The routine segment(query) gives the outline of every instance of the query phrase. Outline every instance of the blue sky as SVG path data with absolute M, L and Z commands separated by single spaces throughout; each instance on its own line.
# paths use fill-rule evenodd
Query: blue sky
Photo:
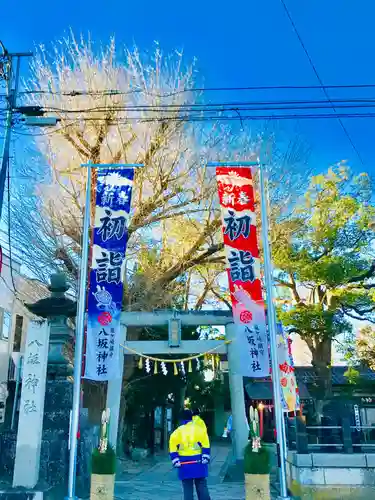
M 197 56 L 200 73 L 206 87 L 273 85 L 314 85 L 318 83 L 279 0 L 239 0 L 232 2 L 217 0 L 191 0 L 187 2 L 177 2 L 173 0 L 132 2 L 109 0 L 66 0 L 62 2 L 18 0 L 16 12 L 12 0 L 7 0 L 2 6 L 2 23 L 0 37 L 10 51 L 31 50 L 34 44 L 42 43 L 46 45 L 67 33 L 70 27 L 77 33 L 90 31 L 93 40 L 105 42 L 114 34 L 118 43 L 131 45 L 135 42 L 142 50 L 151 50 L 156 39 L 165 52 L 183 48 L 188 60 Z M 322 79 L 325 84 L 350 84 L 375 83 L 373 20 L 375 12 L 375 4 L 369 0 L 285 0 Z M 375 154 L 373 131 L 375 119 L 351 119 L 344 122 L 366 165 L 361 164 L 337 120 L 302 121 L 300 129 L 313 149 L 314 168 L 321 169 L 341 159 L 347 159 L 356 170 L 372 171 Z M 209 97 L 217 100 L 292 99 L 324 98 L 320 90 L 304 91 L 276 91 L 265 93 L 234 92 Z M 331 91 L 331 97 L 375 97 L 375 89 L 364 91 Z M 282 126 L 287 132 L 293 130 L 296 124 L 283 122 Z

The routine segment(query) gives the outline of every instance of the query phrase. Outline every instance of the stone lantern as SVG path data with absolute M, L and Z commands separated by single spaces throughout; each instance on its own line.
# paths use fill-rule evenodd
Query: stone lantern
M 72 333 L 68 325 L 68 320 L 75 317 L 77 307 L 76 302 L 66 297 L 65 294 L 69 288 L 67 284 L 65 273 L 56 273 L 51 276 L 49 290 L 51 293 L 50 297 L 42 299 L 33 304 L 24 304 L 33 315 L 48 319 L 50 326 L 50 336 L 48 362 L 48 378 L 63 377 L 72 373 L 72 365 L 66 354 L 66 348 L 67 344 L 72 337 Z
M 65 489 L 68 475 L 70 418 L 73 397 L 72 368 L 72 361 L 67 357 L 66 347 L 69 342 L 73 340 L 73 333 L 68 321 L 76 316 L 76 302 L 70 299 L 65 295 L 69 288 L 65 274 L 61 273 L 51 275 L 49 290 L 51 295 L 32 304 L 25 304 L 28 310 L 36 317 L 47 319 L 50 326 L 50 333 L 43 419 L 43 429 L 41 439 L 41 447 L 39 477 L 40 484 L 44 487 Z M 96 431 L 89 426 L 86 409 L 80 409 L 80 435 L 77 461 L 78 469 L 77 486 L 81 491 L 83 497 L 87 496 L 90 472 L 89 467 L 92 449 Z M 0 470 L 12 470 L 15 457 L 17 429 L 0 434 Z

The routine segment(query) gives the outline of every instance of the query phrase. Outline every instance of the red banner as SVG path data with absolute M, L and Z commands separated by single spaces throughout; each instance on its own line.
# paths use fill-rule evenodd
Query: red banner
M 269 357 L 264 304 L 262 292 L 262 285 L 260 277 L 260 265 L 259 250 L 257 238 L 253 186 L 251 168 L 247 167 L 217 167 L 216 173 L 220 203 L 222 208 L 223 236 L 226 251 L 229 286 L 232 301 L 234 321 L 237 325 L 236 344 L 236 352 L 241 366 L 240 371 L 243 376 L 262 378 L 269 375 Z

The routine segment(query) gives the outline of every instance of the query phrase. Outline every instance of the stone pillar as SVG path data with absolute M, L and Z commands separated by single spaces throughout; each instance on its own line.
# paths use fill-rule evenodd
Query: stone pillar
M 46 321 L 42 325 L 33 322 L 29 324 L 26 340 L 25 360 L 23 372 L 22 387 L 18 428 L 13 479 L 13 487 L 34 488 L 38 482 L 40 465 L 42 433 L 43 429 L 44 401 L 48 352 L 49 326 Z
M 43 429 L 41 445 L 40 480 L 51 487 L 65 480 L 65 474 L 67 455 L 67 442 L 69 431 L 69 421 L 72 402 L 72 385 L 68 378 L 72 371 L 71 366 L 65 354 L 66 346 L 72 334 L 67 324 L 67 318 L 75 316 L 76 303 L 64 296 L 68 288 L 64 274 L 55 274 L 51 276 L 49 289 L 51 293 L 50 297 L 40 300 L 33 304 L 26 305 L 30 312 L 47 320 L 50 333 L 48 349 L 47 377 L 45 390 L 44 403 Z
M 50 297 L 40 300 L 33 304 L 25 304 L 29 311 L 37 318 L 42 318 L 48 322 L 50 335 L 50 341 L 45 352 L 47 359 L 47 377 L 43 394 L 44 411 L 42 412 L 43 422 L 43 430 L 42 435 L 38 437 L 40 449 L 40 461 L 39 480 L 52 486 L 64 481 L 67 468 L 68 441 L 70 414 L 72 403 L 72 384 L 69 379 L 71 372 L 71 367 L 65 355 L 66 342 L 71 338 L 72 333 L 67 323 L 68 318 L 73 318 L 76 313 L 76 303 L 64 296 L 68 288 L 64 274 L 56 274 L 51 276 L 51 282 L 49 289 L 51 293 Z M 20 484 L 17 461 L 15 460 L 17 447 L 25 438 L 20 439 L 17 444 L 17 420 L 16 428 L 2 432 L 0 436 L 0 466 L 4 479 L 11 481 L 14 474 L 15 483 Z M 27 358 L 24 364 L 22 387 L 22 391 L 25 392 L 27 377 L 31 371 L 27 369 Z M 35 414 L 31 396 L 29 397 L 28 411 Z M 33 390 L 30 379 L 26 385 Z M 21 410 L 19 426 L 23 418 Z M 30 429 L 31 434 L 35 429 Z
M 73 337 L 73 332 L 68 324 L 68 319 L 76 316 L 76 303 L 64 295 L 69 288 L 64 274 L 53 274 L 51 278 L 51 284 L 49 288 L 51 296 L 36 303 L 27 305 L 28 309 L 35 315 L 47 319 L 50 326 L 50 337 L 48 359 L 41 452 L 40 480 L 50 486 L 64 485 L 68 476 L 69 454 L 68 446 L 73 393 L 73 385 L 71 380 L 72 368 L 68 346 Z M 78 474 L 81 480 L 77 483 L 89 485 L 89 474 L 88 461 L 91 454 L 93 437 L 88 424 L 87 411 L 82 410 L 80 421 L 80 437 L 78 451 Z
M 236 460 L 242 460 L 244 456 L 244 449 L 248 442 L 248 436 L 249 432 L 246 414 L 244 391 L 243 377 L 239 372 L 240 368 L 239 363 L 239 356 L 236 350 L 235 338 L 236 336 L 236 325 L 233 323 L 226 326 L 226 339 L 232 342 L 228 344 L 228 365 L 230 392 L 232 415 L 232 421 L 233 429 L 232 433 L 234 446 L 234 451 Z

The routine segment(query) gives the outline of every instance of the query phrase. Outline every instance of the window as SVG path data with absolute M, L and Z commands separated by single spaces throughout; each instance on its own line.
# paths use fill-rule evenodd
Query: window
M 10 338 L 9 337 L 11 330 L 11 313 L 7 311 L 3 310 L 2 313 L 2 323 L 1 334 L 1 338 L 6 340 Z
M 14 337 L 13 348 L 13 352 L 20 352 L 21 350 L 21 346 L 23 327 L 23 316 L 17 315 L 16 314 L 15 324 Z

